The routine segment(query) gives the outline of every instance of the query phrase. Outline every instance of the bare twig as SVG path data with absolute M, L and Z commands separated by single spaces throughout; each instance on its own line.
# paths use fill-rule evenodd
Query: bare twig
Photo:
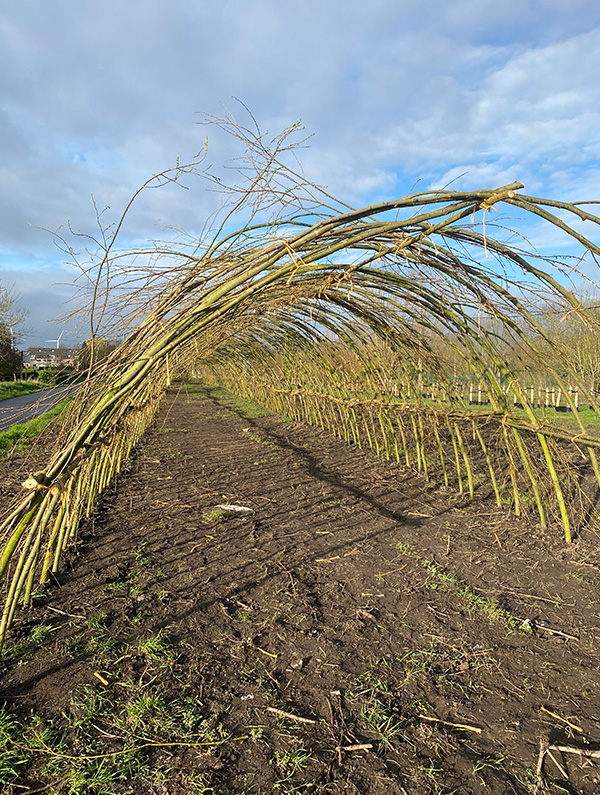
M 536 627 L 545 631 L 553 635 L 559 636 L 571 640 L 579 641 L 578 637 L 550 627 L 543 623 L 536 623 Z
M 474 732 L 480 734 L 482 733 L 482 728 L 471 725 L 458 723 L 449 722 L 434 717 L 428 716 L 422 714 L 418 714 L 417 717 L 423 720 L 439 724 L 453 728 Z
M 572 729 L 582 734 L 584 730 L 576 724 L 554 712 L 550 711 L 550 710 L 543 706 L 542 705 L 541 710 L 552 717 L 564 723 Z
M 87 615 L 72 614 L 46 604 L 46 609 L 68 617 L 84 620 L 87 619 Z
M 266 707 L 266 710 L 270 712 L 297 722 L 305 724 L 315 724 L 318 722 L 316 720 L 310 719 L 295 715 L 277 708 L 271 707 Z
M 573 754 L 578 755 L 583 758 L 592 759 L 600 759 L 600 749 L 595 750 L 560 744 L 550 744 L 545 740 L 540 740 L 540 750 L 536 769 L 537 783 L 535 793 L 547 792 L 547 788 L 546 779 L 544 773 L 544 762 L 546 755 L 550 756 L 552 760 L 562 774 L 564 778 L 568 780 L 568 773 L 551 752 L 555 751 L 562 753 Z

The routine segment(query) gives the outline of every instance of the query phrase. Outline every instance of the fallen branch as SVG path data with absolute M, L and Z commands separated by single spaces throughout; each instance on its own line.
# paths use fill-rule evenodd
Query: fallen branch
M 365 744 L 358 744 L 346 746 L 338 746 L 336 750 L 339 751 L 350 751 L 367 750 L 371 750 L 374 745 L 367 743 Z
M 579 726 L 566 719 L 543 706 L 542 705 L 541 710 L 552 717 L 564 723 L 571 728 L 579 733 L 583 733 L 583 729 Z
M 35 795 L 46 791 L 54 787 L 58 787 L 59 786 L 70 778 L 70 774 L 65 775 L 67 776 L 63 776 L 57 780 L 50 783 L 39 788 L 33 789 L 28 789 L 24 791 L 24 795 Z
M 387 576 L 391 574 L 399 572 L 403 570 L 407 567 L 408 564 L 404 564 L 404 565 L 398 568 L 382 573 L 377 574 L 376 576 L 380 578 Z
M 259 652 L 276 660 L 278 655 L 267 651 L 259 647 L 256 647 Z
M 554 629 L 542 623 L 536 623 L 536 628 L 545 630 L 551 634 L 566 638 L 567 639 L 576 641 L 580 639 L 577 636 L 571 635 L 560 630 Z
M 568 773 L 562 765 L 558 761 L 550 749 L 547 749 L 547 754 L 551 759 L 560 772 L 564 779 L 568 779 Z
M 57 608 L 51 606 L 46 604 L 46 609 L 59 614 L 69 617 L 83 620 L 87 620 L 87 616 L 83 615 L 76 614 L 72 614 Z
M 306 718 L 292 714 L 277 708 L 271 707 L 266 707 L 266 710 L 270 712 L 287 718 L 300 723 L 309 724 L 315 724 L 318 722 L 315 720 Z
M 573 746 L 555 745 L 549 745 L 546 750 L 553 750 L 565 753 L 577 754 L 584 757 L 592 759 L 600 759 L 600 749 L 596 750 L 591 750 L 579 748 Z
M 600 749 L 595 750 L 579 748 L 574 746 L 549 744 L 546 740 L 540 740 L 540 750 L 536 769 L 537 781 L 535 793 L 541 793 L 548 790 L 543 768 L 546 755 L 550 757 L 561 773 L 566 780 L 568 779 L 568 773 L 557 760 L 552 753 L 554 751 L 564 753 L 576 754 L 587 759 L 600 759 Z
M 31 746 L 21 745 L 15 746 L 30 752 L 41 753 L 45 753 L 55 758 L 63 759 L 67 760 L 88 761 L 111 758 L 127 754 L 132 754 L 140 750 L 148 748 L 160 748 L 177 747 L 190 748 L 219 746 L 229 743 L 237 742 L 249 739 L 249 735 L 233 737 L 220 740 L 201 742 L 169 741 L 171 742 L 146 742 L 142 744 L 107 753 L 90 755 L 73 755 L 56 752 L 46 746 L 32 748 Z
M 436 717 L 427 716 L 422 714 L 418 714 L 417 717 L 420 719 L 431 722 L 458 729 L 470 731 L 480 734 L 482 733 L 482 729 L 478 727 L 470 725 L 450 722 L 435 718 Z

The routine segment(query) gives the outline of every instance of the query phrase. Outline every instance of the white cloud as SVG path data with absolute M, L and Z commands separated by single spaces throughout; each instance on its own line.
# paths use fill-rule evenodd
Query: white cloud
M 528 167 L 534 162 L 536 169 L 550 156 L 564 162 L 581 162 L 581 152 L 585 148 L 587 161 L 600 155 L 600 57 L 600 29 L 569 40 L 519 54 L 483 79 L 477 87 L 466 87 L 446 78 L 437 90 L 430 85 L 416 114 L 393 124 L 380 142 L 380 156 L 389 160 L 395 150 L 410 168 L 441 166 L 445 163 L 485 158 L 503 168 L 513 163 Z M 432 110 L 427 106 L 432 96 L 434 100 Z
M 19 330 L 23 335 L 23 347 L 34 345 L 45 346 L 49 340 L 57 338 L 64 331 L 62 344 L 66 346 L 85 337 L 86 331 L 80 320 L 69 319 L 69 315 L 76 309 L 78 300 L 74 282 L 75 274 L 69 267 L 53 265 L 45 267 L 38 263 L 26 267 L 8 268 L 0 267 L 0 283 L 7 287 L 14 288 L 14 293 L 17 299 L 16 305 L 28 312 L 28 316 L 22 324 Z
M 24 0 L 3 10 L 0 31 L 0 248 L 26 268 L 24 256 L 52 257 L 52 240 L 33 227 L 54 229 L 70 220 L 76 230 L 95 231 L 91 194 L 116 217 L 133 191 L 151 174 L 195 153 L 210 134 L 209 160 L 220 163 L 237 152 L 231 142 L 215 130 L 197 126 L 198 112 L 225 113 L 221 102 L 236 108 L 233 95 L 245 102 L 264 128 L 275 132 L 300 118 L 314 137 L 302 156 L 307 175 L 353 205 L 408 192 L 420 178 L 419 187 L 443 185 L 464 171 L 461 186 L 491 187 L 520 178 L 529 193 L 567 192 L 569 198 L 600 195 L 600 5 L 594 0 L 452 0 L 373 0 L 366 7 L 362 0 L 310 0 L 292 5 L 269 0 L 211 2 L 200 0 L 106 0 L 102 4 Z M 131 216 L 127 237 L 143 239 L 156 235 L 158 218 L 198 231 L 219 198 L 199 185 L 189 192 L 171 190 L 147 193 Z
M 477 163 L 464 163 L 453 167 L 438 177 L 426 189 L 437 189 L 442 188 L 450 190 L 476 190 L 484 186 L 491 188 L 500 187 L 518 181 L 522 178 L 523 174 L 516 174 L 514 170 L 497 163 L 489 163 L 484 161 Z

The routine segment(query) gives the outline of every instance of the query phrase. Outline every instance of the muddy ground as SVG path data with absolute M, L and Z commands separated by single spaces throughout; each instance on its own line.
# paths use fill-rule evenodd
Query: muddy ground
M 554 751 L 544 759 L 543 777 L 550 792 L 600 793 L 600 761 L 592 755 L 600 746 L 600 648 L 599 537 L 589 534 L 567 548 L 557 526 L 546 530 L 498 509 L 488 498 L 470 502 L 411 471 L 314 429 L 227 399 L 220 392 L 192 387 L 170 393 L 130 468 L 81 532 L 77 552 L 30 610 L 19 615 L 2 661 L 0 738 L 5 748 L 0 770 L 5 792 L 187 794 L 199 793 L 535 793 L 541 741 L 583 749 L 584 754 Z M 5 465 L 5 489 L 33 462 Z

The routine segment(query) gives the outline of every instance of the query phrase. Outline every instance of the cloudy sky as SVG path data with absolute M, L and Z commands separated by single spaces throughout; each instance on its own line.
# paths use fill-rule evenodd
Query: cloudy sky
M 224 105 L 242 116 L 234 96 L 249 107 L 263 129 L 278 131 L 299 119 L 313 136 L 301 159 L 307 174 L 353 206 L 407 194 L 414 188 L 440 187 L 463 174 L 456 186 L 490 188 L 518 179 L 530 194 L 565 199 L 600 199 L 600 3 L 596 0 L 306 0 L 295 3 L 270 0 L 25 0 L 5 5 L 0 21 L 0 281 L 21 293 L 20 305 L 29 311 L 27 344 L 42 344 L 64 332 L 63 345 L 85 334 L 57 316 L 69 309 L 76 272 L 47 230 L 95 231 L 94 205 L 108 208 L 106 220 L 117 217 L 131 195 L 148 176 L 198 152 L 208 134 L 210 160 L 219 163 L 236 153 L 217 132 L 199 124 L 203 114 L 224 115 Z M 134 242 L 156 237 L 162 222 L 174 223 L 191 231 L 200 229 L 219 198 L 203 189 L 192 193 L 155 192 L 143 205 L 128 233 Z

